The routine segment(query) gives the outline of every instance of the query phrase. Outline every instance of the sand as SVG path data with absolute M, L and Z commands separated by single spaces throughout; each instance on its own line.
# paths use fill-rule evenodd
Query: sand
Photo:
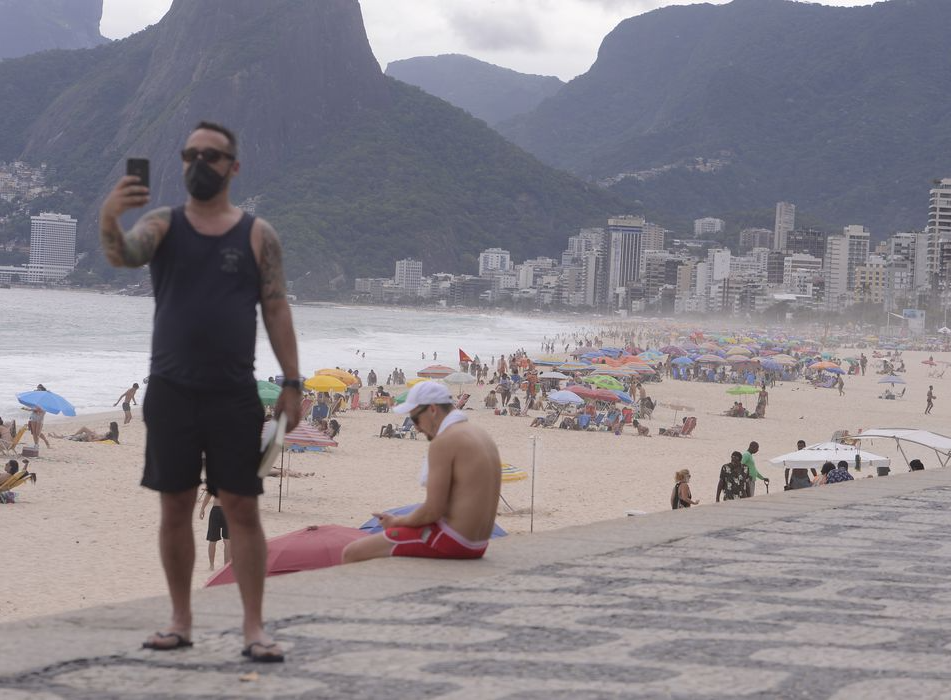
M 718 414 L 733 403 L 726 386 L 668 380 L 647 386 L 655 401 L 688 404 L 699 422 L 692 438 L 657 437 L 657 428 L 674 424 L 674 411 L 660 406 L 649 423 L 653 437 L 529 428 L 530 418 L 497 416 L 481 406 L 486 389 L 475 388 L 467 415 L 497 438 L 504 461 L 530 470 L 535 449 L 535 531 L 622 517 L 627 510 L 654 511 L 667 509 L 675 470 L 691 469 L 693 494 L 705 508 L 713 504 L 719 470 L 733 449 L 742 450 L 754 439 L 762 445 L 756 464 L 773 478 L 769 496 L 760 482 L 756 498 L 766 503 L 783 489 L 783 469 L 768 466 L 768 458 L 794 450 L 797 438 L 812 443 L 828 440 L 834 430 L 879 427 L 916 427 L 943 433 L 951 410 L 950 382 L 930 378 L 922 359 L 951 360 L 951 353 L 905 352 L 907 391 L 904 400 L 886 401 L 877 398 L 884 388 L 870 363 L 867 376 L 845 377 L 847 395 L 840 397 L 835 389 L 815 389 L 803 382 L 779 384 L 771 390 L 766 420 L 726 418 Z M 158 497 L 139 486 L 145 434 L 138 407 L 133 422 L 122 428 L 120 445 L 78 443 L 55 439 L 30 466 L 39 476 L 36 484 L 19 487 L 17 504 L 0 506 L 0 522 L 4 535 L 0 585 L 8 594 L 0 597 L 0 617 L 6 621 L 166 593 L 157 551 Z M 381 426 L 400 417 L 368 411 L 342 413 L 340 447 L 324 454 L 291 454 L 290 466 L 317 476 L 287 480 L 282 512 L 278 512 L 278 480 L 267 479 L 261 505 L 267 535 L 274 536 L 311 524 L 361 525 L 373 511 L 421 501 L 425 494 L 416 479 L 427 441 L 377 438 Z M 502 494 L 517 512 L 501 511 L 497 522 L 515 536 L 528 536 L 531 480 L 503 483 Z M 119 412 L 47 422 L 47 431 L 62 432 L 84 425 L 99 431 L 123 415 Z M 201 587 L 209 573 L 205 527 L 195 510 L 196 565 L 194 586 Z M 905 462 L 891 445 L 883 440 L 863 447 L 893 458 L 892 469 L 905 471 Z M 935 455 L 922 448 L 906 450 L 909 458 L 920 457 L 928 469 L 937 467 Z M 933 415 L 923 415 L 927 385 L 934 384 L 937 398 Z M 145 628 L 163 621 L 144 621 Z

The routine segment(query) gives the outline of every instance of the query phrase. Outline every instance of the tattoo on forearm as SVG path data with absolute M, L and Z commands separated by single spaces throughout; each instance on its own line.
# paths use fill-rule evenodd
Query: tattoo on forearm
M 261 280 L 261 300 L 265 301 L 286 298 L 286 290 L 283 270 L 281 248 L 274 229 L 267 222 L 262 222 L 262 247 L 259 268 Z
M 161 234 L 170 222 L 172 212 L 167 207 L 150 212 L 141 218 L 129 232 L 123 232 L 117 221 L 102 224 L 100 237 L 104 252 L 111 264 L 131 267 L 137 267 L 150 262 L 160 241 Z

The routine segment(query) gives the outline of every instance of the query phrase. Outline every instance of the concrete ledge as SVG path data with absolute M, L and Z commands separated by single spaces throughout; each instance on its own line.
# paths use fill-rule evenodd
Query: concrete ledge
M 242 684 L 234 679 L 251 668 L 240 659 L 240 607 L 234 585 L 195 592 L 195 648 L 161 655 L 137 650 L 144 636 L 167 619 L 167 600 L 152 598 L 6 624 L 0 637 L 0 697 L 138 697 L 202 695 L 212 679 L 222 696 L 313 697 L 414 697 L 499 697 L 540 692 L 553 696 L 608 694 L 683 697 L 861 697 L 906 695 L 951 681 L 946 656 L 951 643 L 944 635 L 951 617 L 951 471 L 947 469 L 892 476 L 614 520 L 494 541 L 483 561 L 384 560 L 268 579 L 267 613 L 277 636 L 293 651 L 283 666 L 257 670 L 265 680 Z M 811 664 L 833 638 L 837 646 L 829 657 L 845 660 L 827 673 Z M 870 662 L 880 671 L 872 681 L 864 670 Z

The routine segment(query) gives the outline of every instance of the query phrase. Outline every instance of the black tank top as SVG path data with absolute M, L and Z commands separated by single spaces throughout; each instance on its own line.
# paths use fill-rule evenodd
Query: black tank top
M 245 213 L 236 225 L 221 236 L 204 235 L 194 229 L 185 215 L 183 206 L 173 209 L 169 229 L 153 258 L 150 267 L 156 305 L 152 343 L 151 374 L 188 387 L 207 390 L 226 390 L 254 383 L 254 359 L 257 322 L 256 306 L 260 299 L 260 277 L 249 239 L 255 217 Z

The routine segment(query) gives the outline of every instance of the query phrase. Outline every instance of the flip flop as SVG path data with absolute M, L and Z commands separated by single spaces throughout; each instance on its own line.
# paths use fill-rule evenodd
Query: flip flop
M 242 656 L 249 658 L 252 662 L 265 663 L 279 663 L 284 662 L 284 656 L 282 652 L 278 651 L 270 651 L 279 647 L 277 643 L 264 644 L 263 642 L 252 642 L 245 647 L 242 651 Z M 263 650 L 256 652 L 256 648 Z
M 157 638 L 153 640 L 144 642 L 143 641 L 142 648 L 159 651 L 168 651 L 183 648 L 188 648 L 193 646 L 193 642 L 184 638 L 181 634 L 173 632 L 166 633 L 160 632 L 156 632 L 153 636 Z M 163 645 L 156 642 L 164 639 L 173 639 L 175 644 L 169 645 Z

